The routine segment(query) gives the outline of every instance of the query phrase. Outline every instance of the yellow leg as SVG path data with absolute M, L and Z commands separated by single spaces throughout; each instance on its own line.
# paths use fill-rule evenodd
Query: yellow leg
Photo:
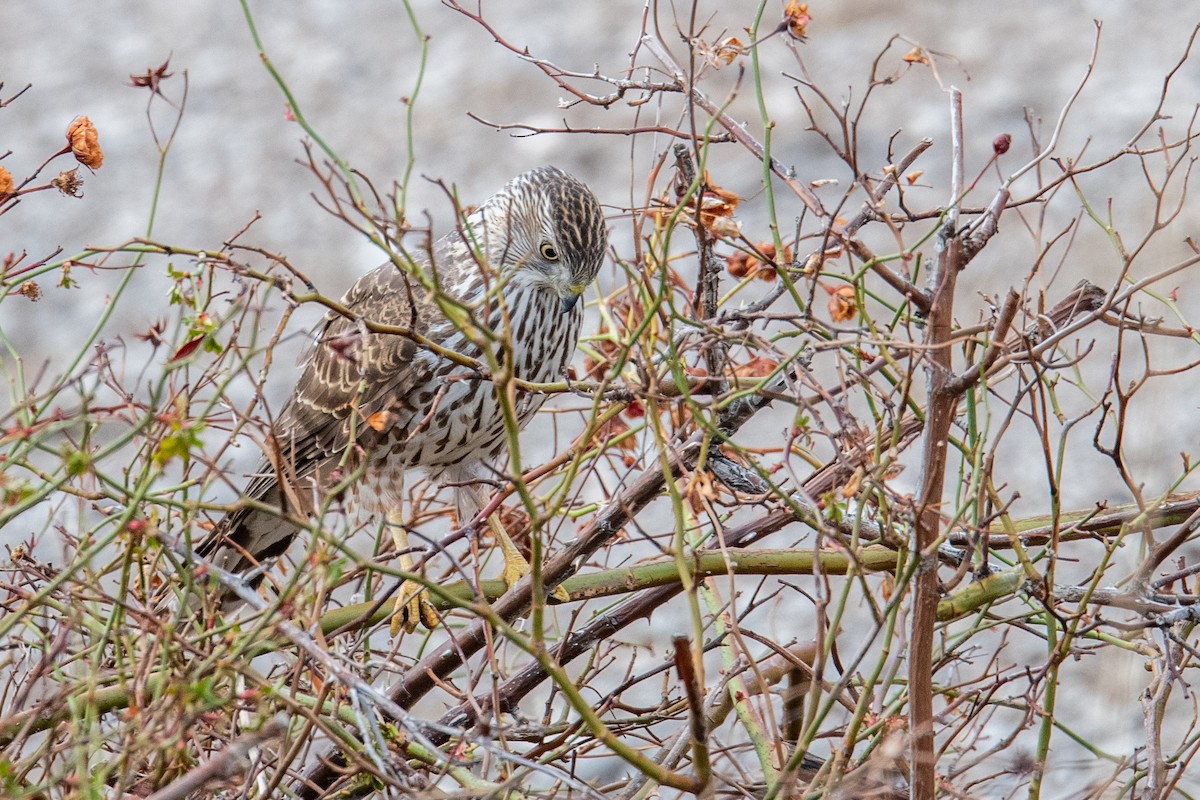
M 440 621 L 434 607 L 429 600 L 428 591 L 418 583 L 406 580 L 401 586 L 396 597 L 390 631 L 392 636 L 396 636 L 402 628 L 411 634 L 422 621 L 430 629 L 437 626 Z M 409 537 L 399 510 L 388 511 L 386 520 L 399 556 L 398 563 L 401 570 L 412 573 L 414 569 L 414 560 L 409 549 Z
M 498 514 L 494 513 L 488 517 L 488 523 L 497 545 L 501 550 L 505 563 L 501 576 L 510 589 L 532 571 L 531 566 L 511 539 L 501 523 Z M 570 600 L 570 596 L 560 584 L 550 593 L 549 598 L 559 602 L 566 602 Z

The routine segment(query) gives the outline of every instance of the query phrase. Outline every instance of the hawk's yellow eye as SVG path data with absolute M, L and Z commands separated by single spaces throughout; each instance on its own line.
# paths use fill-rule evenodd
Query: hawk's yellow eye
M 559 260 L 559 254 L 552 244 L 545 242 L 540 245 L 540 253 L 543 259 L 547 261 L 554 262 Z

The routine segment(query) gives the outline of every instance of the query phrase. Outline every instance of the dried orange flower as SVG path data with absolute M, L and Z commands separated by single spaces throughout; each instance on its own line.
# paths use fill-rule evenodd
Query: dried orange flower
M 930 60 L 924 49 L 920 47 L 915 47 L 903 56 L 902 60 L 908 63 L 918 63 L 928 65 Z
M 923 170 L 914 170 L 905 176 L 906 182 L 910 185 L 914 185 L 919 178 L 923 175 Z
M 807 3 L 798 3 L 793 0 L 785 6 L 785 23 L 789 34 L 795 38 L 802 40 L 806 38 L 806 29 L 811 19 Z
M 82 116 L 73 121 L 67 131 L 67 139 L 74 157 L 82 164 L 94 170 L 99 168 L 103 164 L 104 156 L 98 142 L 98 134 L 95 127 L 88 117 Z
M 842 285 L 830 291 L 828 303 L 828 308 L 831 318 L 835 322 L 846 322 L 855 319 L 858 311 L 854 286 Z
M 14 181 L 9 171 L 5 167 L 0 167 L 0 197 L 2 197 L 12 193 L 14 186 Z
M 728 49 L 722 50 L 722 43 L 711 44 L 702 39 L 698 38 L 694 42 L 694 49 L 704 60 L 717 69 L 728 64 L 737 56 L 737 52 L 732 52 Z
M 75 197 L 80 197 L 83 184 L 83 180 L 77 175 L 77 168 L 60 172 L 50 183 L 64 195 Z
M 738 251 L 728 256 L 726 268 L 730 275 L 740 279 L 745 277 L 750 274 L 750 258 L 748 254 L 742 251 Z
M 737 37 L 728 37 L 716 45 L 706 56 L 711 64 L 717 68 L 731 63 L 740 55 L 745 54 L 745 48 Z
M 738 195 L 717 185 L 710 180 L 706 170 L 704 176 L 705 192 L 700 214 L 700 223 L 718 236 L 736 237 L 739 232 L 739 224 L 732 218 L 740 199 Z
M 766 356 L 756 356 L 747 362 L 736 366 L 733 370 L 734 377 L 747 377 L 758 378 L 765 377 L 773 373 L 779 366 L 779 361 Z

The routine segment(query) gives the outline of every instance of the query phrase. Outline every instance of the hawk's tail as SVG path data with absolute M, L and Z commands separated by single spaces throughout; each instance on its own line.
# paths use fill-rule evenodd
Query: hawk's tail
M 194 549 L 195 554 L 204 561 L 229 572 L 245 576 L 248 587 L 256 589 L 272 560 L 287 550 L 298 533 L 297 528 L 281 513 L 273 513 L 259 508 L 242 507 L 228 513 Z M 273 508 L 286 508 L 277 484 L 269 487 L 255 501 Z M 222 608 L 227 611 L 239 605 L 242 601 L 232 589 L 223 586 L 218 595 Z M 190 566 L 195 569 L 199 563 Z

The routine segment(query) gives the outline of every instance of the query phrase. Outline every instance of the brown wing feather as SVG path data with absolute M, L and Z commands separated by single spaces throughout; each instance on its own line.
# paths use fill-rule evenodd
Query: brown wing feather
M 316 328 L 316 340 L 302 361 L 305 367 L 293 393 L 273 428 L 278 461 L 265 457 L 243 495 L 286 510 L 294 506 L 289 497 L 299 500 L 302 515 L 310 510 L 311 489 L 303 486 L 306 479 L 337 464 L 351 443 L 367 447 L 381 435 L 365 422 L 381 412 L 394 412 L 391 421 L 404 417 L 405 403 L 412 390 L 426 380 L 433 365 L 420 358 L 417 344 L 401 335 L 368 333 L 356 321 L 331 311 Z M 196 551 L 228 569 L 242 572 L 256 562 L 284 552 L 297 532 L 295 527 L 270 514 L 245 508 L 229 513 Z M 343 304 L 361 318 L 423 333 L 428 315 L 420 288 L 390 262 L 361 277 L 343 299 Z M 296 491 L 281 491 L 281 477 Z

